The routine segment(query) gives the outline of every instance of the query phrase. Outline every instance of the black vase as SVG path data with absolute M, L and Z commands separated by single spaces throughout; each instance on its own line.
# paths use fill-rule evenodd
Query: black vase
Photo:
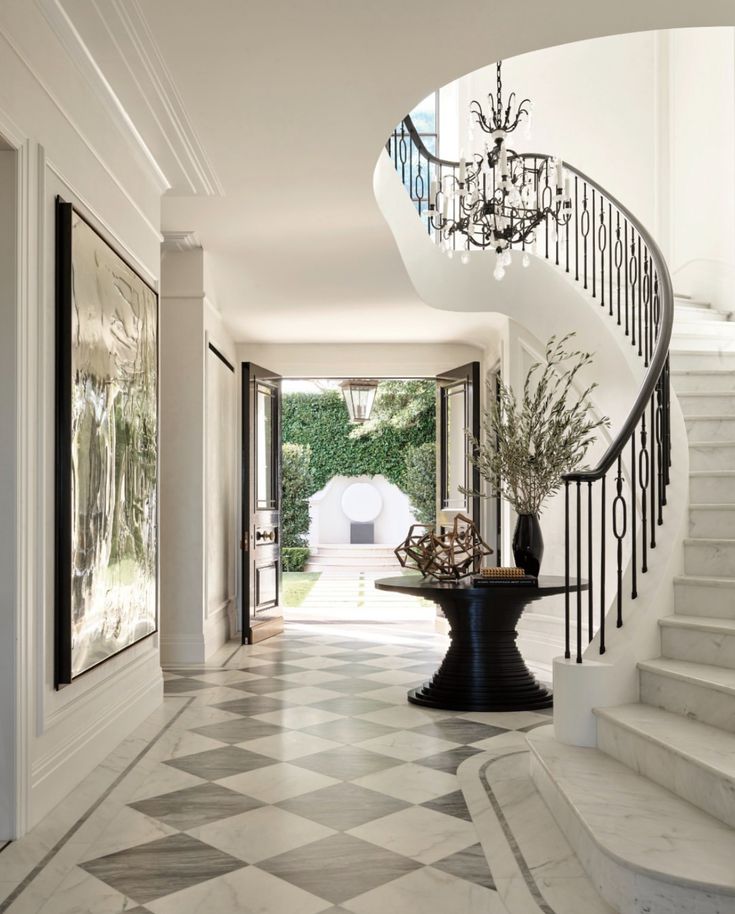
M 538 516 L 534 514 L 520 514 L 517 518 L 512 544 L 515 566 L 521 568 L 529 575 L 538 576 L 544 549 L 543 538 Z

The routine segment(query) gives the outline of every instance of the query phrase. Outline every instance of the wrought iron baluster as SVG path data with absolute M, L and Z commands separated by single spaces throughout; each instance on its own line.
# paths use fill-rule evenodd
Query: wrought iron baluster
M 564 484 L 565 496 L 565 658 L 569 660 L 571 656 L 570 643 L 570 544 L 570 520 L 569 515 L 570 511 L 569 500 L 569 481 L 565 480 Z
M 607 244 L 607 226 L 605 222 L 604 200 L 600 196 L 600 202 L 599 223 L 597 235 L 597 241 L 600 253 L 600 306 L 604 308 L 605 304 L 605 255 Z
M 590 231 L 590 215 L 588 205 L 587 186 L 585 181 L 583 200 L 583 210 L 581 218 L 581 229 L 583 240 L 583 277 L 584 275 L 583 287 L 586 291 L 588 288 L 588 238 Z
M 622 305 L 621 294 L 621 269 L 623 258 L 623 247 L 621 238 L 620 215 L 621 214 L 617 213 L 616 220 L 616 239 L 614 251 L 615 255 L 614 259 L 616 271 L 616 277 L 617 291 L 616 295 L 617 307 L 617 325 L 622 326 L 622 316 L 621 309 Z M 626 308 L 626 336 L 627 334 L 627 306 Z
M 617 541 L 617 619 L 616 624 L 618 628 L 623 625 L 622 609 L 623 548 L 623 541 L 627 531 L 627 505 L 622 493 L 623 489 L 622 458 L 620 455 L 617 460 L 616 495 L 613 501 L 612 512 L 613 533 Z
M 591 269 L 592 275 L 592 297 L 596 298 L 597 275 L 596 264 L 596 240 L 595 217 L 596 207 L 595 203 L 596 193 L 594 186 L 592 189 L 591 210 L 591 218 L 592 226 L 591 230 L 592 244 L 592 265 Z
M 575 174 L 574 181 L 574 222 L 575 230 L 574 234 L 575 240 L 575 280 L 579 282 L 579 213 L 578 190 L 578 178 Z M 585 289 L 586 287 L 586 280 L 585 282 Z
M 601 494 L 601 506 L 600 510 L 601 518 L 600 528 L 601 532 L 600 563 L 601 561 L 600 575 L 600 654 L 604 654 L 606 650 L 605 635 L 606 612 L 607 610 L 605 599 L 606 541 L 606 476 L 601 477 L 601 486 L 600 490 Z
M 593 496 L 593 486 L 592 481 L 588 481 L 588 517 L 587 521 L 588 527 L 588 540 L 587 547 L 588 569 L 588 643 L 592 641 L 594 632 L 593 597 L 593 504 L 592 500 Z
M 577 605 L 576 621 L 577 621 L 577 648 L 576 663 L 582 663 L 582 601 L 581 578 L 581 556 L 582 548 L 581 525 L 581 483 L 577 480 L 576 487 L 576 547 L 576 583 Z
M 641 570 L 643 574 L 648 571 L 647 563 L 648 536 L 647 531 L 647 515 L 648 489 L 650 473 L 650 463 L 647 443 L 646 416 L 644 412 L 641 418 L 640 429 L 640 442 L 638 472 L 641 495 L 641 543 L 642 561 Z
M 631 599 L 637 599 L 637 509 L 636 502 L 637 498 L 636 479 L 636 445 L 635 443 L 636 433 L 634 429 L 630 439 L 631 449 L 631 462 L 630 466 L 631 480 L 630 488 L 631 490 L 631 566 L 632 576 Z
M 650 549 L 656 548 L 656 492 L 657 474 L 656 459 L 657 453 L 655 405 L 655 393 L 651 395 L 650 406 L 650 433 L 651 443 L 650 452 L 651 464 L 650 487 Z

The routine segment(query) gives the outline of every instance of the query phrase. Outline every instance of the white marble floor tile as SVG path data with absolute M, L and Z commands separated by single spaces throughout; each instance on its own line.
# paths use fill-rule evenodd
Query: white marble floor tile
M 317 686 L 343 678 L 339 674 L 330 672 L 325 670 L 304 670 L 300 672 L 287 673 L 273 677 L 279 681 L 301 685 Z
M 289 703 L 301 705 L 306 705 L 313 704 L 333 698 L 341 697 L 341 693 L 331 690 L 314 686 L 301 686 L 267 693 L 268 696 Z
M 390 733 L 360 742 L 358 746 L 380 754 L 406 761 L 411 761 L 424 758 L 455 748 L 460 744 L 443 739 L 428 736 L 408 730 L 398 730 Z
M 338 667 L 346 661 L 338 659 L 338 657 L 318 656 L 305 656 L 303 659 L 289 658 L 288 664 L 306 669 L 320 670 L 321 669 L 327 670 L 333 667 Z
M 407 763 L 355 779 L 354 783 L 412 803 L 422 803 L 458 789 L 456 776 L 411 763 Z
M 131 800 L 141 800 L 206 783 L 206 780 L 168 765 L 158 763 L 149 772 L 146 777 L 132 794 Z M 218 742 L 217 747 L 222 746 Z
M 172 730 L 165 733 L 156 748 L 156 755 L 161 758 L 172 759 L 213 749 L 220 748 L 225 744 L 219 741 L 185 730 Z
M 508 914 L 496 892 L 478 885 L 431 868 L 425 867 L 344 903 L 343 908 L 355 914 L 476 914 Z
M 382 688 L 370 689 L 368 692 L 360 693 L 367 697 L 383 702 L 390 705 L 395 705 L 406 706 L 407 697 L 407 690 L 405 686 L 393 685 Z
M 409 856 L 425 864 L 433 863 L 477 843 L 478 839 L 474 826 L 468 821 L 419 806 L 415 806 L 351 829 L 350 834 L 395 852 Z
M 340 719 L 344 716 L 316 708 L 305 706 L 300 706 L 296 708 L 286 708 L 253 716 L 254 719 L 289 729 L 301 729 Z
M 386 670 L 375 673 L 365 674 L 362 678 L 381 683 L 385 683 L 391 685 L 401 685 L 418 681 L 423 678 L 420 673 L 419 676 L 414 672 L 399 670 Z M 404 691 L 404 701 L 405 699 L 405 689 Z
M 323 775 L 286 763 L 277 763 L 269 766 L 220 780 L 218 784 L 271 804 L 338 783 L 338 779 Z
M 452 716 L 450 712 L 434 711 L 406 704 L 406 705 L 376 710 L 358 716 L 365 720 L 398 728 L 408 729 L 430 723 L 433 721 Z
M 287 761 L 324 751 L 340 747 L 340 743 L 292 729 L 273 735 L 239 743 L 238 746 L 253 752 L 283 761 Z
M 298 888 L 253 866 L 249 866 L 242 869 L 148 903 L 146 907 L 154 914 L 316 914 L 331 907 L 330 903 Z
M 552 722 L 553 717 L 528 711 L 518 711 L 516 712 L 469 712 L 457 714 L 458 718 L 510 730 L 514 730 L 538 724 L 548 724 Z
M 208 844 L 249 863 L 255 863 L 337 833 L 333 829 L 274 806 L 264 806 L 237 816 L 189 830 L 189 834 Z
M 53 893 L 38 911 L 38 914 L 117 914 L 135 909 L 138 904 L 102 881 L 80 869 L 75 867 Z

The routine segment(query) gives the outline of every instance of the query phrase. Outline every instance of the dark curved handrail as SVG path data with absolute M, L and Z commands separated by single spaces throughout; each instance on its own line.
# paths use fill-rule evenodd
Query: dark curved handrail
M 565 160 L 562 164 L 566 170 L 596 190 L 623 215 L 627 218 L 647 247 L 658 275 L 661 310 L 658 334 L 647 372 L 638 395 L 624 423 L 594 468 L 572 472 L 563 476 L 568 482 L 587 482 L 601 479 L 613 466 L 627 444 L 651 399 L 661 374 L 665 370 L 673 325 L 674 309 L 673 287 L 668 267 L 657 243 L 646 229 L 628 208 L 617 200 L 596 182 Z M 427 149 L 411 118 L 407 116 L 403 121 L 406 132 L 424 158 L 433 165 L 451 169 L 458 169 L 460 163 L 438 157 Z M 522 153 L 523 159 L 546 160 L 551 156 L 538 153 Z

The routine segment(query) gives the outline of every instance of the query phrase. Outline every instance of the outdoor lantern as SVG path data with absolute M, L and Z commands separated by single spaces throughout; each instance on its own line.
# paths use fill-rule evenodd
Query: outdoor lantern
M 378 380 L 356 379 L 342 381 L 340 385 L 348 411 L 350 421 L 354 424 L 363 424 L 370 418 L 378 386 Z

